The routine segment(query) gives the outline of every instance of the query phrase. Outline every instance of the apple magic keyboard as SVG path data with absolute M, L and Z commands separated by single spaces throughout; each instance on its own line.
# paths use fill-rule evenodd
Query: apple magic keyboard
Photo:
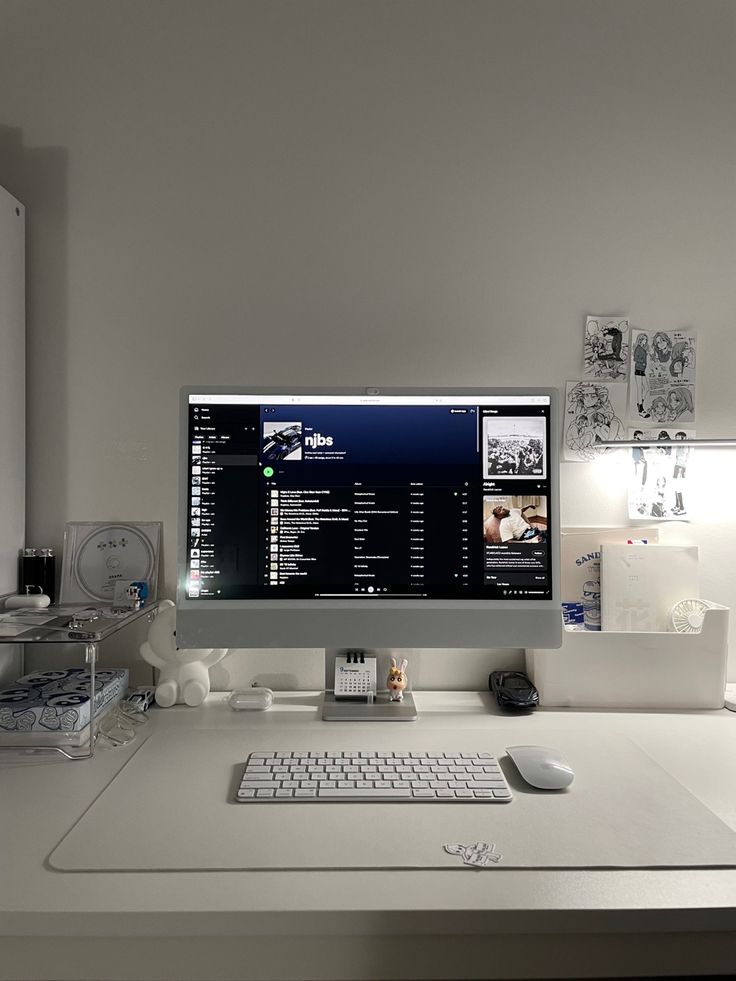
M 496 758 L 491 753 L 453 752 L 362 751 L 275 751 L 252 752 L 248 757 L 235 799 L 240 803 L 338 802 L 372 802 L 503 803 L 511 800 L 512 795 Z

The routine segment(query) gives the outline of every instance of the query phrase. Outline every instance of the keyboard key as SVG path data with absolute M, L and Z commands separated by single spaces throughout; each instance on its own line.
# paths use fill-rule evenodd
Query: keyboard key
M 377 801 L 385 799 L 411 799 L 412 795 L 411 789 L 390 788 L 382 790 L 379 796 L 375 791 L 341 788 L 320 788 L 317 796 L 321 799 L 362 799 L 368 801 L 372 800 Z

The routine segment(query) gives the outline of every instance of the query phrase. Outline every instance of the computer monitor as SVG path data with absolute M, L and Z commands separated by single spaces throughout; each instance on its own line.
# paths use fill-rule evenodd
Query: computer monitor
M 561 644 L 556 391 L 549 389 L 239 389 L 202 386 L 182 390 L 177 642 L 180 647 L 301 648 L 550 648 Z

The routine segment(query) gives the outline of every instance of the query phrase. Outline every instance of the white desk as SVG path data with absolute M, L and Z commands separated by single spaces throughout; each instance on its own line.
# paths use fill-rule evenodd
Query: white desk
M 47 856 L 136 750 L 102 750 L 90 761 L 0 769 L 0 979 L 171 979 L 577 977 L 670 974 L 731 974 L 736 964 L 736 870 L 526 871 L 448 873 L 421 871 L 58 873 L 44 864 Z M 736 829 L 736 715 L 725 711 L 690 713 L 624 713 L 544 711 L 516 720 L 521 741 L 540 742 L 545 729 L 628 735 L 732 828 Z M 149 730 L 168 731 L 180 728 L 267 728 L 284 744 L 290 730 L 310 728 L 333 735 L 340 723 L 321 723 L 316 693 L 279 694 L 275 708 L 266 713 L 232 713 L 217 694 L 201 709 L 154 710 Z M 485 693 L 416 694 L 421 719 L 412 729 L 486 731 L 494 752 L 493 731 L 510 728 L 509 716 L 499 714 Z M 390 748 L 395 726 L 363 726 L 366 745 Z M 395 833 L 387 804 L 386 834 Z

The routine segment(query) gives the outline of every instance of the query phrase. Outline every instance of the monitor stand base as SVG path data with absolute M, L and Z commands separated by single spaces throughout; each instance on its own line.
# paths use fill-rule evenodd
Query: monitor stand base
M 323 721 L 382 722 L 409 722 L 416 721 L 418 717 L 416 706 L 411 692 L 404 692 L 403 701 L 391 701 L 387 692 L 377 694 L 372 702 L 355 699 L 336 698 L 333 691 L 324 691 L 322 717 Z

